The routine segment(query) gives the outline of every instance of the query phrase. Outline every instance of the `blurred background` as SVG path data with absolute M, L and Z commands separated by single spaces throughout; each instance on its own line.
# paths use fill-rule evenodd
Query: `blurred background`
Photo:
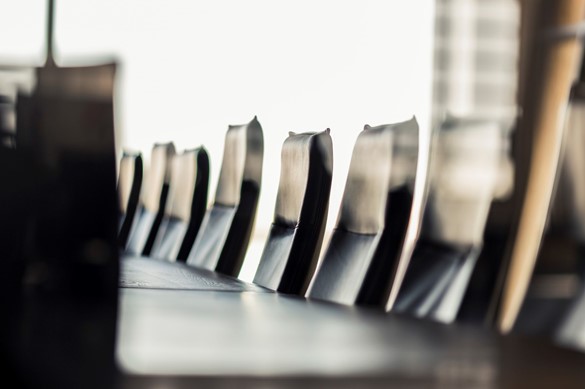
M 328 226 L 329 231 L 335 222 L 354 141 L 364 124 L 376 125 L 405 120 L 416 115 L 422 132 L 427 134 L 446 113 L 487 116 L 508 122 L 516 115 L 516 87 L 518 54 L 519 4 L 513 0 L 424 0 L 393 2 L 382 0 L 341 1 L 337 0 L 276 2 L 267 0 L 166 1 L 154 0 L 60 0 L 56 2 L 55 29 L 56 59 L 59 65 L 74 65 L 114 59 L 119 61 L 115 99 L 118 149 L 142 150 L 148 164 L 150 150 L 154 142 L 173 141 L 178 150 L 204 145 L 211 156 L 211 200 L 215 189 L 228 124 L 246 123 L 256 114 L 264 129 L 265 145 L 263 184 L 254 236 L 240 277 L 245 280 L 252 279 L 272 217 L 280 169 L 280 148 L 288 132 L 318 131 L 331 128 L 334 145 L 334 170 Z M 47 1 L 43 0 L 3 0 L 0 4 L 0 35 L 19 38 L 0 40 L 0 64 L 41 65 L 45 58 L 45 26 Z M 9 96 L 12 87 L 4 76 L 0 91 Z

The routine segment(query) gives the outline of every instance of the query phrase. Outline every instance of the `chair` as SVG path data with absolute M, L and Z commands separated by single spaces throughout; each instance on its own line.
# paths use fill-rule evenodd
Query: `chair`
M 304 295 L 316 266 L 325 229 L 332 175 L 333 151 L 329 130 L 318 133 L 291 134 L 284 142 L 282 150 L 280 179 L 276 201 L 275 214 L 260 262 L 253 283 L 284 293 Z
M 119 244 L 122 249 L 125 249 L 132 226 L 135 218 L 139 200 L 143 176 L 143 165 L 141 153 L 130 153 L 125 151 L 120 162 L 117 192 L 118 192 L 120 207 L 120 213 L 118 237 Z
M 202 146 L 173 156 L 171 171 L 171 179 L 169 193 L 169 200 L 167 201 L 165 213 L 158 232 L 151 255 L 152 257 L 161 259 L 185 261 L 198 233 L 207 205 L 207 200 L 209 177 L 209 160 L 207 152 Z
M 346 304 L 365 304 L 382 306 L 387 299 L 392 278 L 402 249 L 411 209 L 414 177 L 416 172 L 418 152 L 418 126 L 416 118 L 405 122 L 375 127 L 366 126 L 355 143 L 347 180 L 336 227 L 332 233 L 331 240 L 306 297 Z
M 169 189 L 170 181 L 170 164 L 172 156 L 176 153 L 173 143 L 167 143 L 165 144 L 156 144 L 153 148 L 151 156 L 151 163 L 146 182 L 142 190 L 140 202 L 137 214 L 137 219 L 130 234 L 126 250 L 126 253 L 137 255 L 149 255 L 153 246 L 156 235 L 163 217 Z
M 229 126 L 226 136 L 223 159 L 217 188 L 214 203 L 205 215 L 200 232 L 197 237 L 187 260 L 187 264 L 233 276 L 237 276 L 240 270 L 250 238 L 256 212 L 261 183 L 263 152 L 263 140 L 262 127 L 255 116 L 249 123 L 242 125 L 233 125 Z
M 484 229 L 489 209 L 498 187 L 499 172 L 502 156 L 502 134 L 497 123 L 478 120 L 449 118 L 442 124 L 432 151 L 429 190 L 420 239 L 417 243 L 393 310 L 445 322 L 454 321 L 481 248 Z

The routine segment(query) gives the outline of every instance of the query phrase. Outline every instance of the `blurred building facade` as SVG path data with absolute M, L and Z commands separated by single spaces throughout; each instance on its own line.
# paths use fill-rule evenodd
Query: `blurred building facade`
M 457 115 L 470 115 L 490 118 L 509 123 L 514 119 L 517 113 L 516 97 L 518 76 L 520 16 L 520 4 L 515 0 L 436 0 L 435 27 L 432 116 L 435 127 L 446 113 Z

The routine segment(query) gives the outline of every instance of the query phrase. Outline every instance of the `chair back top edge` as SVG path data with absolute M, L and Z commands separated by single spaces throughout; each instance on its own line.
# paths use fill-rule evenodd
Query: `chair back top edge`
M 175 148 L 173 143 L 155 144 L 152 150 L 151 156 L 150 167 L 147 173 L 146 181 L 142 193 L 142 204 L 147 211 L 157 213 L 159 209 L 163 188 L 169 185 L 171 180 L 171 171 L 172 159 L 175 154 Z
M 281 170 L 275 209 L 274 224 L 289 227 L 297 227 L 301 222 L 303 208 L 313 204 L 306 204 L 314 199 L 307 199 L 308 192 L 316 185 L 321 185 L 323 182 L 310 182 L 310 171 L 314 174 L 332 174 L 333 154 L 332 140 L 328 130 L 323 132 L 290 133 L 289 137 L 284 141 L 281 154 Z
M 141 153 L 130 153 L 124 152 L 120 161 L 120 165 L 118 181 L 118 193 L 120 205 L 120 211 L 122 214 L 126 214 L 130 199 L 131 201 L 132 192 L 136 185 L 141 185 L 143 169 L 142 157 Z
M 207 157 L 207 152 L 203 147 L 187 150 L 173 156 L 171 167 L 171 177 L 169 193 L 169 201 L 167 203 L 166 216 L 177 219 L 183 222 L 188 222 L 191 218 L 193 204 L 193 200 L 199 173 L 204 174 L 206 173 L 199 171 L 205 167 L 199 166 L 198 161 L 202 154 Z
M 260 187 L 262 175 L 263 149 L 263 138 L 262 127 L 255 116 L 249 123 L 241 125 L 230 125 L 226 134 L 224 148 L 224 153 L 217 186 L 214 203 L 221 206 L 236 207 L 239 205 L 243 183 L 248 182 Z
M 372 127 L 367 124 L 356 140 L 337 222 L 336 228 L 354 233 L 374 235 L 380 233 L 384 229 L 386 211 L 391 191 L 406 185 L 412 190 L 416 173 L 418 153 L 418 125 L 415 117 L 403 122 Z

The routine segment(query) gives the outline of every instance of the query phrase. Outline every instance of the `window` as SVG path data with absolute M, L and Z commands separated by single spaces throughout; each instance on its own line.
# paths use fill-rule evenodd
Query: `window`
M 204 144 L 211 156 L 210 197 L 214 193 L 227 125 L 247 122 L 256 114 L 264 129 L 265 145 L 263 184 L 253 240 L 240 278 L 251 280 L 272 218 L 280 168 L 280 148 L 288 132 L 320 131 L 330 127 L 334 143 L 334 173 L 327 230 L 335 223 L 354 141 L 365 123 L 375 125 L 404 120 L 416 114 L 422 131 L 427 131 L 430 117 L 434 2 L 430 0 L 404 1 L 367 0 L 292 0 L 288 1 L 250 0 L 165 1 L 159 0 L 56 0 L 55 35 L 56 59 L 62 65 L 83 63 L 114 58 L 120 62 L 116 97 L 116 117 L 120 143 L 125 147 L 142 150 L 147 159 L 153 143 L 172 140 L 179 150 Z M 46 2 L 41 0 L 6 0 L 0 6 L 0 36 L 14 38 L 0 40 L 0 62 L 34 64 L 43 63 L 44 22 Z

